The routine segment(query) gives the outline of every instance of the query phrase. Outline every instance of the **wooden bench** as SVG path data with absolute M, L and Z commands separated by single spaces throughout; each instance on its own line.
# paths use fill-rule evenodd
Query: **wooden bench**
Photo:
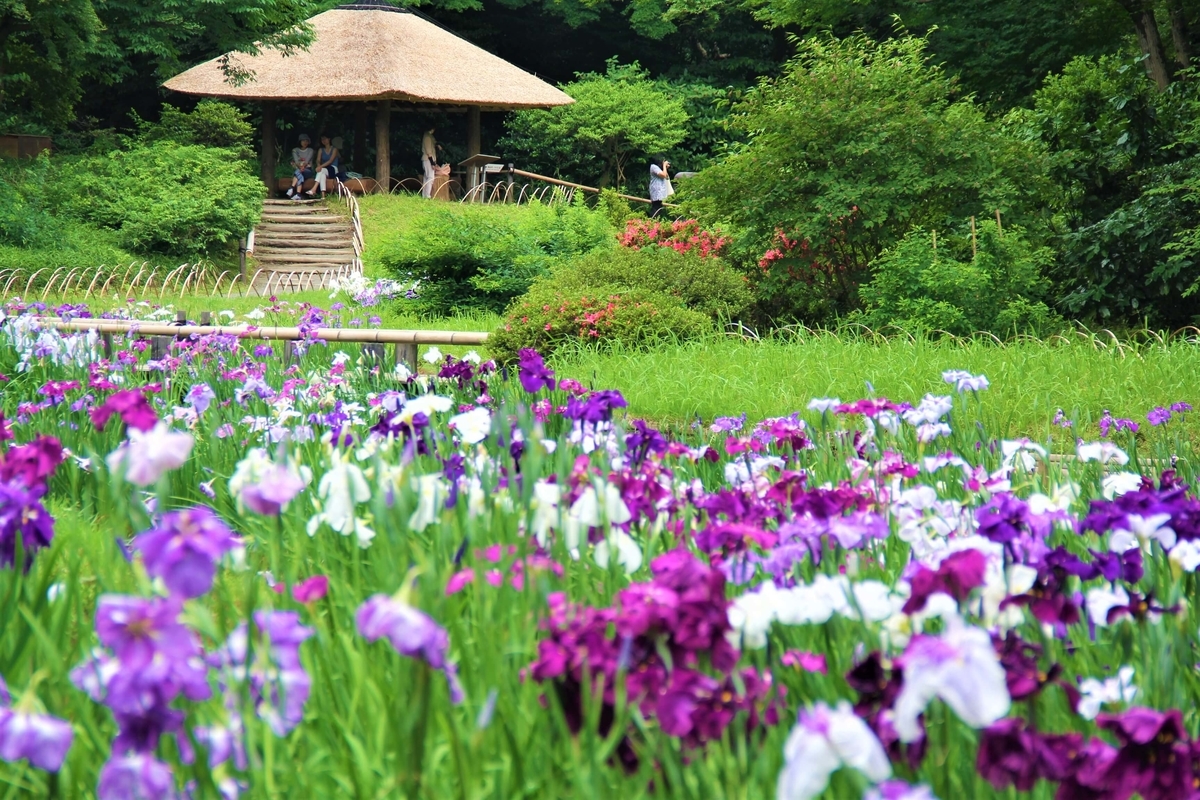
M 376 189 L 376 181 L 371 178 L 354 178 L 343 181 L 344 186 L 354 194 L 360 194 L 373 193 Z M 277 178 L 277 189 L 281 195 L 285 194 L 292 184 L 292 178 L 288 177 Z M 309 179 L 303 184 L 302 191 L 311 191 L 316 185 L 315 180 Z

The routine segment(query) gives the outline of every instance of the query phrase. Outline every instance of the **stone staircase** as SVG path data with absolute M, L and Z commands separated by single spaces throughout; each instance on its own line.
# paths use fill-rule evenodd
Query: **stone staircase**
M 255 244 L 253 255 L 257 262 L 251 285 L 253 292 L 264 294 L 329 288 L 333 280 L 361 270 L 359 255 L 356 251 L 353 223 L 330 208 L 323 199 L 299 201 L 267 199 L 264 203 L 262 218 L 255 230 Z

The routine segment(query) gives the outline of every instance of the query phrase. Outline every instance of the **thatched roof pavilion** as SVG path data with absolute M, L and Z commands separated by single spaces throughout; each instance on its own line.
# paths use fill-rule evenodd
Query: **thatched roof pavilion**
M 376 143 L 389 141 L 390 113 L 394 110 L 465 111 L 468 115 L 468 154 L 477 155 L 481 149 L 479 115 L 483 111 L 541 108 L 570 104 L 572 99 L 555 87 L 455 35 L 415 13 L 376 0 L 341 6 L 309 19 L 315 37 L 309 49 L 285 56 L 277 50 L 266 50 L 256 55 L 232 54 L 197 65 L 165 82 L 165 88 L 183 93 L 263 103 L 263 179 L 273 189 L 275 169 L 275 121 L 277 104 L 317 102 L 352 103 L 375 108 Z M 390 174 L 389 147 L 377 145 L 376 178 L 385 188 Z M 253 76 L 241 85 L 229 82 L 222 65 L 224 59 Z

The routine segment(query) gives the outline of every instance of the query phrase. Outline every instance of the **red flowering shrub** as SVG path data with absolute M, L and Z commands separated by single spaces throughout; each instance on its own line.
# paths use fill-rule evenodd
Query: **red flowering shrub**
M 731 240 L 727 237 L 718 235 L 703 229 L 696 219 L 680 220 L 671 222 L 635 218 L 627 221 L 626 229 L 618 238 L 621 246 L 637 249 L 654 245 L 670 248 L 680 253 L 693 253 L 703 258 L 721 256 Z
M 692 338 L 712 329 L 711 321 L 703 314 L 687 309 L 676 298 L 643 290 L 594 290 L 581 293 L 560 291 L 547 284 L 537 284 L 528 294 L 514 302 L 507 311 L 502 325 L 489 336 L 488 348 L 493 357 L 502 363 L 516 360 L 521 348 L 533 348 L 545 356 L 567 342 L 618 342 L 639 345 Z
M 869 279 L 869 254 L 856 244 L 850 232 L 858 220 L 859 210 L 854 206 L 847 215 L 829 219 L 829 237 L 823 241 L 811 241 L 777 228 L 771 245 L 757 261 L 760 273 L 754 282 L 759 308 L 768 317 L 775 320 L 796 316 L 804 320 L 819 320 L 858 307 L 858 285 Z

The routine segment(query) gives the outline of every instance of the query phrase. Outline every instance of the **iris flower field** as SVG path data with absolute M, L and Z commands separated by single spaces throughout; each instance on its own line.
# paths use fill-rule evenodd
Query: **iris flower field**
M 0 798 L 613 798 L 766 798 L 1157 800 L 1200 798 L 1200 618 L 1196 617 L 1200 516 L 1189 397 L 1154 398 L 1135 414 L 1045 409 L 1044 437 L 1010 439 L 983 410 L 989 393 L 1037 385 L 1038 373 L 986 375 L 947 358 L 922 379 L 937 390 L 889 397 L 868 383 L 856 397 L 805 397 L 785 412 L 648 422 L 622 392 L 531 351 L 502 367 L 477 354 L 425 350 L 419 373 L 315 336 L 330 314 L 306 307 L 296 357 L 285 357 L 281 343 L 228 335 L 178 340 L 156 361 L 147 340 L 129 336 L 106 353 L 95 333 L 62 335 L 41 323 L 49 315 L 81 316 L 85 309 L 7 305 L 0 326 Z

